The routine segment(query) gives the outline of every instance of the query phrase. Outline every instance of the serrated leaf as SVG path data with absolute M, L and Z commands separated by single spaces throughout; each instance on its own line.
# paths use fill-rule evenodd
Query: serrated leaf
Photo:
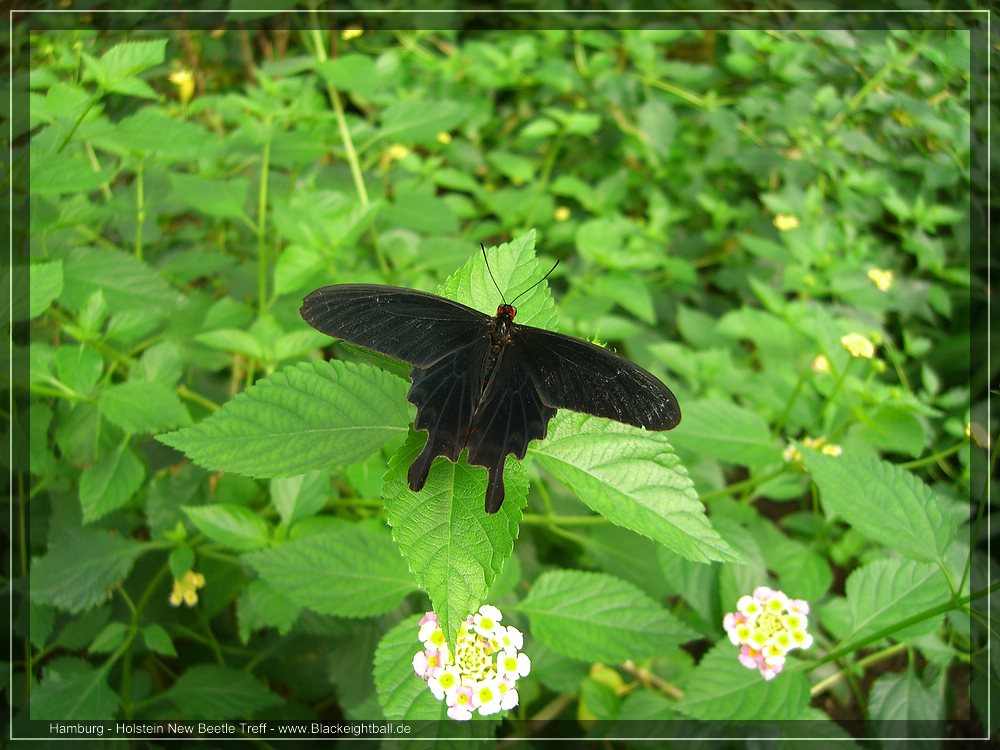
M 462 620 L 477 611 L 512 552 L 528 490 L 527 475 L 518 460 L 507 457 L 504 476 L 506 499 L 497 514 L 487 515 L 483 509 L 487 477 L 484 468 L 468 466 L 463 455 L 457 464 L 442 458 L 435 461 L 424 488 L 418 494 L 409 489 L 406 477 L 408 467 L 423 447 L 427 436 L 414 433 L 390 460 L 383 490 L 387 518 L 392 528 L 392 535 L 417 582 L 428 593 L 446 636 L 453 644 Z
M 46 311 L 61 292 L 64 284 L 63 273 L 63 265 L 61 260 L 31 264 L 29 271 L 29 318 L 34 318 Z
M 108 76 L 112 78 L 123 78 L 135 75 L 147 69 L 163 63 L 165 58 L 166 39 L 146 41 L 128 41 L 117 44 L 102 55 L 100 60 Z
M 88 650 L 91 653 L 111 653 L 123 643 L 128 632 L 128 626 L 122 622 L 111 622 L 100 632 L 91 644 Z
M 912 670 L 908 669 L 905 673 L 881 675 L 872 685 L 869 700 L 869 718 L 881 722 L 892 722 L 890 731 L 893 737 L 903 737 L 908 736 L 914 739 L 922 735 L 927 736 L 920 729 L 929 729 L 943 716 L 945 708 L 941 697 L 920 682 Z M 891 736 L 887 733 L 883 736 Z
M 287 478 L 271 480 L 270 485 L 271 500 L 281 517 L 283 523 L 288 525 L 295 521 L 315 515 L 323 508 L 331 492 L 329 472 L 324 471 L 314 471 Z
M 90 523 L 127 504 L 141 485 L 146 475 L 145 463 L 128 446 L 128 441 L 123 441 L 114 449 L 106 453 L 92 466 L 84 470 L 80 478 L 79 493 L 84 523 Z
M 644 143 L 648 146 L 659 156 L 665 159 L 669 157 L 670 152 L 677 126 L 677 118 L 670 106 L 660 99 L 649 99 L 639 108 L 638 115 L 639 132 Z
M 86 193 L 96 189 L 108 182 L 111 175 L 100 169 L 95 169 L 86 161 L 48 153 L 31 155 L 30 185 L 32 194 L 57 196 L 75 193 Z
M 162 313 L 177 307 L 179 296 L 149 265 L 131 255 L 114 250 L 81 247 L 73 250 L 64 257 L 64 288 L 59 298 L 70 309 L 79 309 L 93 292 L 101 290 L 109 308 L 113 312 L 133 310 Z
M 827 514 L 837 515 L 865 536 L 918 561 L 936 561 L 944 559 L 944 554 L 954 539 L 958 521 L 956 516 L 945 511 L 940 497 L 913 474 L 891 463 L 875 458 L 858 458 L 846 455 L 833 457 L 811 450 L 802 450 L 805 465 L 819 488 L 822 503 Z
M 171 657 L 176 657 L 177 653 L 170 636 L 167 630 L 161 625 L 153 623 L 143 627 L 141 631 L 144 643 L 149 650 L 160 655 Z
M 851 620 L 850 632 L 841 640 L 846 643 L 862 639 L 898 622 L 948 601 L 950 592 L 943 574 L 937 565 L 895 558 L 875 560 L 856 569 L 847 579 L 845 589 Z M 940 620 L 938 616 L 906 629 L 906 634 L 910 634 L 913 627 L 921 631 L 934 628 Z
M 706 455 L 724 462 L 751 467 L 758 467 L 782 461 L 782 448 L 771 435 L 766 421 L 758 414 L 747 409 L 726 401 L 710 399 L 685 403 L 682 423 L 671 435 L 671 441 L 680 450 L 689 452 L 693 455 Z
M 288 367 L 263 380 L 225 404 L 223 408 L 195 426 L 157 437 L 162 442 L 186 453 L 195 463 L 206 468 L 258 477 L 286 477 L 336 465 L 345 465 L 363 460 L 380 448 L 387 440 L 405 431 L 410 418 L 404 382 L 383 371 L 339 361 L 329 362 L 316 361 Z
M 238 218 L 244 215 L 249 183 L 246 178 L 234 178 L 226 180 L 214 180 L 195 175 L 170 173 L 172 192 L 184 204 L 206 215 L 221 218 Z
M 112 588 L 127 577 L 135 560 L 145 550 L 143 545 L 94 529 L 79 528 L 67 530 L 53 542 L 45 556 L 34 561 L 31 571 L 31 595 L 33 600 L 40 603 L 49 603 L 71 612 L 79 612 L 104 601 Z
M 102 392 L 98 402 L 102 416 L 129 434 L 146 434 L 189 425 L 191 421 L 190 415 L 174 390 L 167 386 L 157 382 L 141 380 L 133 380 L 109 386 Z
M 700 562 L 740 560 L 739 553 L 731 548 L 711 526 L 689 478 L 665 435 L 582 414 L 562 411 L 550 422 L 547 439 L 531 445 L 529 453 L 540 465 L 565 484 L 586 504 L 615 524 L 635 531 L 663 544 L 683 557 Z
M 266 688 L 260 680 L 243 670 L 215 665 L 204 664 L 188 668 L 173 685 L 161 695 L 179 709 L 182 718 L 224 720 L 245 718 L 264 708 L 279 704 L 281 699 Z
M 438 133 L 452 130 L 464 121 L 470 114 L 471 108 L 464 104 L 450 100 L 428 101 L 411 100 L 398 102 L 386 108 L 382 114 L 379 138 L 390 143 L 420 143 L 433 141 Z
M 301 537 L 280 546 L 248 554 L 244 558 L 262 578 L 296 603 L 320 613 L 352 617 L 367 617 L 387 612 L 399 605 L 404 596 L 416 589 L 416 584 L 389 535 L 351 524 L 338 525 L 316 534 Z
M 532 635 L 556 652 L 588 662 L 598 661 L 613 664 L 630 659 L 642 659 L 668 650 L 697 636 L 694 632 L 634 585 L 605 574 L 566 570 L 546 572 L 539 577 L 517 609 L 530 619 Z
M 187 506 L 183 508 L 188 517 L 199 530 L 212 540 L 238 551 L 252 551 L 266 546 L 270 539 L 270 532 L 267 523 L 250 509 L 241 505 L 229 504 L 215 504 L 199 506 Z
M 95 669 L 87 665 L 81 669 L 65 674 L 52 668 L 47 668 L 40 684 L 31 690 L 30 705 L 30 717 L 34 720 L 85 721 L 110 721 L 117 713 L 120 697 L 107 686 L 107 669 Z
M 420 615 L 413 615 L 392 628 L 380 641 L 375 654 L 374 665 L 374 675 L 379 702 L 386 718 L 390 720 L 447 720 L 445 702 L 436 700 L 427 685 L 414 671 L 412 664 L 413 656 L 423 647 L 418 638 Z
M 63 345 L 58 348 L 55 353 L 56 372 L 60 381 L 74 391 L 80 394 L 87 394 L 96 384 L 99 380 L 103 371 L 104 363 L 100 355 L 94 351 L 81 345 Z
M 275 627 L 280 635 L 284 636 L 291 630 L 300 612 L 300 607 L 281 592 L 266 581 L 258 579 L 250 582 L 239 595 L 236 608 L 240 637 L 243 643 L 247 643 L 252 632 L 267 627 Z
M 684 696 L 675 705 L 675 710 L 697 719 L 716 721 L 736 721 L 747 720 L 776 721 L 802 719 L 809 707 L 809 684 L 804 673 L 784 672 L 766 682 L 756 670 L 747 669 L 737 660 L 739 650 L 726 639 L 715 645 L 689 675 L 683 686 Z
M 507 243 L 487 249 L 488 269 L 481 253 L 476 253 L 456 272 L 447 278 L 437 289 L 437 294 L 462 303 L 493 316 L 501 299 L 497 287 L 502 290 L 504 299 L 512 299 L 542 277 L 535 255 L 535 231 L 531 230 Z M 553 330 L 556 323 L 556 312 L 547 284 L 542 282 L 517 301 L 517 323 Z
M 368 96 L 376 91 L 378 84 L 378 77 L 373 57 L 369 55 L 353 53 L 347 53 L 332 59 L 315 64 L 315 70 L 323 79 L 342 90 L 355 92 L 363 96 Z

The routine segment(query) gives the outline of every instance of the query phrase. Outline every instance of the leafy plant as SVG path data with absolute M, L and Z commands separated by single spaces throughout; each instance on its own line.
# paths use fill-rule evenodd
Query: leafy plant
M 973 275 L 975 225 L 966 221 L 973 145 L 985 128 L 971 110 L 980 93 L 969 67 L 971 36 L 961 31 L 611 31 L 290 33 L 255 24 L 218 33 L 31 31 L 15 26 L 15 47 L 31 59 L 22 82 L 31 117 L 13 129 L 30 195 L 27 265 L 14 267 L 13 449 L 18 655 L 10 694 L 18 716 L 35 719 L 443 719 L 447 709 L 413 673 L 420 613 L 433 608 L 452 644 L 464 618 L 490 603 L 524 634 L 532 663 L 511 718 L 568 717 L 591 739 L 644 722 L 807 720 L 824 737 L 844 734 L 829 718 L 862 718 L 875 733 L 897 718 L 980 722 L 965 734 L 989 732 L 986 682 L 997 678 L 985 651 L 990 564 L 978 543 L 992 455 L 984 394 L 991 373 L 968 358 L 986 337 L 978 315 L 987 290 Z M 499 299 L 477 248 L 483 240 L 494 278 L 508 297 L 536 282 L 558 256 L 558 272 L 518 301 L 518 321 L 608 343 L 669 383 L 685 415 L 677 430 L 658 434 L 563 410 L 522 462 L 507 460 L 505 502 L 497 516 L 483 515 L 484 469 L 438 460 L 422 494 L 409 491 L 404 475 L 424 436 L 412 431 L 405 366 L 315 333 L 297 315 L 302 295 L 329 282 L 385 283 L 427 289 L 491 313 Z M 744 595 L 763 585 L 809 601 L 810 648 L 794 652 L 770 681 L 741 664 L 722 624 Z M 454 731 L 472 739 L 521 731 L 491 716 Z

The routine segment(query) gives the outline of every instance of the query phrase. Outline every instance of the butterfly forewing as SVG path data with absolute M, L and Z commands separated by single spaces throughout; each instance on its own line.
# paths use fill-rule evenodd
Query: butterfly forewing
M 493 319 L 469 307 L 434 295 L 398 287 L 362 284 L 347 284 L 322 287 L 306 296 L 300 311 L 302 316 L 311 326 L 328 335 L 378 352 L 418 367 L 427 367 L 448 354 L 469 344 L 481 332 L 487 336 Z
M 666 430 L 675 427 L 681 418 L 678 402 L 670 390 L 652 374 L 619 355 L 591 343 L 553 332 L 519 325 L 514 332 L 511 348 L 515 349 L 534 382 L 539 394 L 546 405 L 603 417 L 652 430 Z

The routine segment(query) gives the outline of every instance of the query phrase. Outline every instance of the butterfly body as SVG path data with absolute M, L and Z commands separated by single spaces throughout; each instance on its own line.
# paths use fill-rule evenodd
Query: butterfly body
M 606 349 L 558 333 L 515 323 L 516 309 L 505 302 L 493 317 L 448 299 L 413 290 L 382 285 L 348 284 L 320 288 L 306 297 L 300 312 L 309 324 L 323 333 L 409 363 L 411 386 L 406 398 L 418 408 L 414 428 L 429 433 L 425 446 L 408 470 L 408 483 L 413 492 L 422 490 L 435 457 L 440 455 L 456 462 L 463 449 L 468 449 L 468 462 L 488 469 L 485 512 L 496 513 L 504 499 L 503 470 L 508 453 L 523 460 L 530 440 L 545 438 L 548 422 L 561 407 L 656 430 L 670 429 L 680 421 L 680 411 L 673 393 L 649 372 Z

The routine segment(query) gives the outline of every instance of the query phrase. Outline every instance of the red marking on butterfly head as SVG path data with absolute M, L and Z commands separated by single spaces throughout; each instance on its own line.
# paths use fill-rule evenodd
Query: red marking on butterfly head
M 497 307 L 497 317 L 504 317 L 511 320 L 516 316 L 517 312 L 514 306 L 505 303 Z

